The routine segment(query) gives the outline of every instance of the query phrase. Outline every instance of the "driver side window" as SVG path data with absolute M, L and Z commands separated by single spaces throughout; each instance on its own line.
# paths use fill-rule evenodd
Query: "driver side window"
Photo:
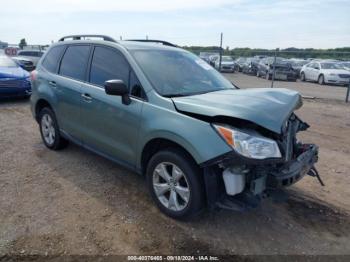
M 90 77 L 89 82 L 96 85 L 103 87 L 105 81 L 115 79 L 119 79 L 124 81 L 125 85 L 129 85 L 129 65 L 121 53 L 116 50 L 110 48 L 97 46 L 94 51 L 90 71 Z

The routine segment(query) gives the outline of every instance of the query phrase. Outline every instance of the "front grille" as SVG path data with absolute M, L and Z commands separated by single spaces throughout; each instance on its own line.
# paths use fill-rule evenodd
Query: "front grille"
M 30 84 L 30 82 L 25 80 L 0 80 L 0 88 L 21 88 L 28 87 Z
M 339 77 L 342 78 L 350 78 L 350 74 L 339 74 Z

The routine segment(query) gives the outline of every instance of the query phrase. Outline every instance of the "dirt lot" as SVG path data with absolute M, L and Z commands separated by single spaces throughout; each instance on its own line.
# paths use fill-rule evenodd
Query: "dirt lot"
M 297 114 L 311 125 L 311 129 L 300 136 L 303 140 L 319 144 L 320 148 L 320 161 L 317 166 L 327 187 L 321 187 L 315 178 L 307 177 L 287 190 L 291 197 L 286 203 L 277 203 L 267 200 L 257 209 L 244 213 L 239 213 L 226 211 L 206 212 L 197 220 L 190 222 L 178 222 L 164 216 L 154 206 L 147 192 L 143 178 L 122 168 L 111 162 L 72 144 L 65 150 L 58 152 L 50 151 L 44 147 L 38 132 L 38 127 L 31 117 L 28 102 L 14 100 L 0 103 L 0 254 L 47 254 L 51 255 L 72 254 L 173 254 L 181 255 L 204 254 L 350 254 L 350 104 L 322 101 L 305 101 L 303 108 Z

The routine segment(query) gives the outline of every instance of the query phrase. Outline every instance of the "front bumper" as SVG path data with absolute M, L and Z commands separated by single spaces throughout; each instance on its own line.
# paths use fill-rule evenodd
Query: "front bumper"
M 279 190 L 291 185 L 297 182 L 310 172 L 314 165 L 318 160 L 318 147 L 313 144 L 303 144 L 296 157 L 288 162 L 282 163 L 271 161 L 259 161 L 255 163 L 251 161 L 248 165 L 244 165 L 246 170 L 250 170 L 246 177 L 246 182 L 244 190 L 240 193 L 232 196 L 227 194 L 225 189 L 227 186 L 222 178 L 222 169 L 218 167 L 222 164 L 223 169 L 226 166 L 231 164 L 227 156 L 222 158 L 222 161 L 218 160 L 215 163 L 221 163 L 204 168 L 204 175 L 206 187 L 208 203 L 209 207 L 217 207 L 238 210 L 244 210 L 248 208 L 257 206 L 261 199 L 271 194 L 268 192 Z M 240 164 L 244 164 L 243 160 Z M 236 163 L 238 161 L 232 161 Z
M 277 80 L 294 81 L 297 79 L 297 75 L 293 72 L 276 71 L 275 74 L 275 78 L 273 79 Z M 273 73 L 274 72 L 270 73 L 273 74 Z
M 344 85 L 349 84 L 350 78 L 341 78 L 337 76 L 326 76 L 325 78 L 325 82 L 329 84 L 333 84 Z
M 0 97 L 7 97 L 26 96 L 30 96 L 32 92 L 31 83 L 25 80 L 17 80 L 15 81 L 9 81 L 8 83 L 5 81 L 1 81 L 0 84 Z
M 271 171 L 270 175 L 268 175 L 267 180 L 267 187 L 272 188 L 276 188 L 288 186 L 292 185 L 298 181 L 307 174 L 317 161 L 318 159 L 318 146 L 311 144 L 304 145 L 305 151 L 301 153 L 298 157 L 282 167 L 278 170 L 274 171 Z
M 235 70 L 235 69 L 234 65 L 222 65 L 220 71 L 223 72 L 234 72 Z

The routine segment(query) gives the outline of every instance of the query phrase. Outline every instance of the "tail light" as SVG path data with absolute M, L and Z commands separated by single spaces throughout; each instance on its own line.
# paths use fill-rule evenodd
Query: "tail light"
M 31 81 L 35 81 L 37 77 L 37 72 L 38 71 L 34 70 L 30 73 L 30 77 Z

